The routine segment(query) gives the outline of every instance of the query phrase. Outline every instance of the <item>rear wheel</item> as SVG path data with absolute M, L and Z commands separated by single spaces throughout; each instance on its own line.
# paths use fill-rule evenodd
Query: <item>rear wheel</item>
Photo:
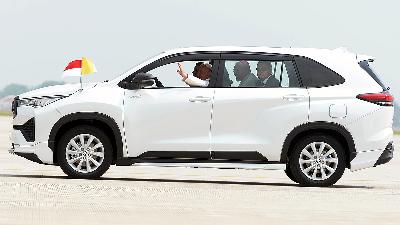
M 71 129 L 62 136 L 59 142 L 57 150 L 57 158 L 60 166 L 64 173 L 73 178 L 87 178 L 85 179 L 97 178 L 101 176 L 107 171 L 111 164 L 112 160 L 112 147 L 110 140 L 102 130 L 91 126 L 79 126 Z
M 322 134 L 318 135 L 310 135 L 299 141 L 295 146 L 289 158 L 289 168 L 295 181 L 304 186 L 330 186 L 337 182 L 343 174 L 345 169 L 345 157 L 344 150 L 340 143 L 333 137 Z

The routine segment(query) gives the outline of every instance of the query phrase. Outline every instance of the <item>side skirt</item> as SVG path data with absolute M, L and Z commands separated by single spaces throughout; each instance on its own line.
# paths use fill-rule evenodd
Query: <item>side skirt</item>
M 165 167 L 178 167 L 201 168 L 212 168 L 235 169 L 253 169 L 276 170 L 286 170 L 286 164 L 278 162 L 270 161 L 260 153 L 255 151 L 149 151 L 143 153 L 137 157 L 131 158 L 123 158 L 117 159 L 116 164 L 118 166 L 142 166 Z
M 132 166 L 141 166 L 162 167 L 174 167 L 195 168 L 208 168 L 229 169 L 237 169 L 258 170 L 285 170 L 286 168 L 286 164 L 276 163 L 269 163 L 265 164 L 259 163 L 252 164 L 254 163 L 136 163 Z

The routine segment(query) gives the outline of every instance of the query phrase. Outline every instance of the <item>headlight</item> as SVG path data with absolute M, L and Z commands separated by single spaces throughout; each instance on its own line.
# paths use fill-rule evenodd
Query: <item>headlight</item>
M 24 105 L 36 107 L 42 107 L 48 105 L 61 99 L 65 97 L 60 97 L 56 96 L 58 97 L 46 97 L 38 98 L 26 99 L 28 98 L 23 99 L 19 99 L 17 103 L 17 106 L 22 106 Z

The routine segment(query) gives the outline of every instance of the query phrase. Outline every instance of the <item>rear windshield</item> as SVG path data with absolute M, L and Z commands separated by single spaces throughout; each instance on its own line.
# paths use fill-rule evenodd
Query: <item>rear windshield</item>
M 369 64 L 367 60 L 363 61 L 362 60 L 359 64 L 361 68 L 365 70 L 382 88 L 384 92 L 390 89 L 386 86 L 384 84 L 379 77 L 375 72 L 371 66 Z

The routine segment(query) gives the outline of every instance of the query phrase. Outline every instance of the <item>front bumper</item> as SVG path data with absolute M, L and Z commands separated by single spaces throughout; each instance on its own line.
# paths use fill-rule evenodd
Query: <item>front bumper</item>
M 59 113 L 51 106 L 35 108 L 30 106 L 21 106 L 14 109 L 13 129 L 11 131 L 10 137 L 12 145 L 10 152 L 23 157 L 34 162 L 46 164 L 54 164 L 53 159 L 53 152 L 48 145 L 48 137 L 52 126 L 59 117 Z
M 35 153 L 19 152 L 15 152 L 15 148 L 13 143 L 12 146 L 12 147 L 9 151 L 9 153 L 14 154 L 18 156 L 22 157 L 31 161 L 34 162 L 41 164 L 44 164 L 37 156 Z
M 12 145 L 9 151 L 11 153 L 25 158 L 31 161 L 36 162 L 42 164 L 53 164 L 53 152 L 48 146 L 48 142 L 27 142 L 20 130 L 12 129 L 10 137 Z

